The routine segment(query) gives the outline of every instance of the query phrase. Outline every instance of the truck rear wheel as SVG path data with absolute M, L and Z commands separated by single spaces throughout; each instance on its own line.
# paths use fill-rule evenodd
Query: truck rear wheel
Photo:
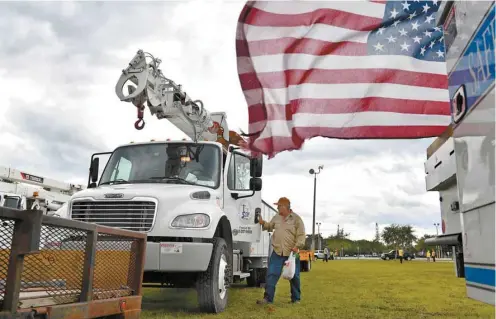
M 259 287 L 266 282 L 267 270 L 267 268 L 254 268 L 251 273 L 249 277 L 247 279 L 247 285 L 250 287 Z
M 259 273 L 257 268 L 253 268 L 251 272 L 249 277 L 247 279 L 247 283 L 248 287 L 256 287 L 259 279 Z
M 215 313 L 221 312 L 226 308 L 228 299 L 228 288 L 230 268 L 232 264 L 232 252 L 228 251 L 227 244 L 223 238 L 214 238 L 212 256 L 207 270 L 199 275 L 197 282 L 197 292 L 199 305 L 202 312 Z

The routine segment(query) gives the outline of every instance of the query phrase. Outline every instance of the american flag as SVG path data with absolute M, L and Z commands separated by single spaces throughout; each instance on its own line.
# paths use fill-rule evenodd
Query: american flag
M 237 63 L 240 81 L 249 109 L 249 143 L 251 149 L 273 157 L 281 151 L 300 149 L 305 140 L 317 136 L 346 139 L 362 139 L 421 138 L 439 136 L 450 123 L 450 111 L 443 31 L 436 23 L 439 1 L 248 1 L 239 16 L 236 38 Z

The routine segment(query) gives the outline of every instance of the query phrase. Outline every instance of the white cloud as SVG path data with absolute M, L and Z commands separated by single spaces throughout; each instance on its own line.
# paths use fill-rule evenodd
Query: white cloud
M 236 23 L 244 2 L 191 1 L 186 2 L 152 2 L 146 3 L 114 2 L 0 3 L 0 86 L 3 98 L 0 108 L 0 164 L 28 170 L 34 173 L 68 181 L 85 183 L 90 153 L 110 150 L 120 144 L 162 138 L 182 138 L 183 134 L 166 121 L 159 121 L 145 112 L 146 128 L 137 132 L 133 126 L 137 114 L 133 104 L 120 102 L 113 91 L 121 71 L 140 48 L 163 60 L 161 67 L 166 76 L 181 84 L 193 99 L 202 99 L 209 111 L 226 111 L 231 130 L 246 130 L 248 113 L 237 75 L 235 44 Z M 435 233 L 432 223 L 440 219 L 437 194 L 425 194 L 423 175 L 424 151 L 431 141 L 344 141 L 315 139 L 306 143 L 302 151 L 284 153 L 265 163 L 263 197 L 271 204 L 281 195 L 291 197 L 294 209 L 304 217 L 308 234 L 311 230 L 313 180 L 307 170 L 323 164 L 325 168 L 318 177 L 317 220 L 322 222 L 321 231 L 326 235 L 336 230 L 338 224 L 355 238 L 373 238 L 376 221 L 382 227 L 392 222 L 414 224 L 420 235 L 426 232 Z

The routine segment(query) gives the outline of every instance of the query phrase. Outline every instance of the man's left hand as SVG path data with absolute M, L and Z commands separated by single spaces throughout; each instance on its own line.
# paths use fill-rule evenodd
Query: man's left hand
M 298 251 L 300 250 L 296 247 L 292 248 L 292 251 L 296 253 L 300 252 Z

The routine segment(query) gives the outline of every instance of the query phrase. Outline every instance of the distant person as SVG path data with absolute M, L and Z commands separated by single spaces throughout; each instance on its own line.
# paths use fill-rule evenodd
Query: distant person
M 434 249 L 433 248 L 431 254 L 433 262 L 435 262 L 436 257 L 436 253 Z
M 431 255 L 430 250 L 427 250 L 426 255 L 427 262 L 430 262 L 430 259 Z
M 327 262 L 328 262 L 329 258 L 329 249 L 326 247 L 324 250 L 324 261 Z
M 276 204 L 279 214 L 273 217 L 270 222 L 264 220 L 260 217 L 258 222 L 262 225 L 262 229 L 268 231 L 273 231 L 272 240 L 273 251 L 269 259 L 268 271 L 267 276 L 264 297 L 262 300 L 257 300 L 257 304 L 268 304 L 273 303 L 276 285 L 281 276 L 284 265 L 288 258 L 291 252 L 296 253 L 305 246 L 306 238 L 304 224 L 300 216 L 293 212 L 291 208 L 289 199 L 282 197 Z M 294 276 L 290 281 L 291 303 L 299 303 L 301 298 L 300 281 L 300 260 L 296 257 L 295 264 L 295 272 Z
M 399 257 L 400 261 L 401 265 L 403 261 L 403 249 L 400 248 L 398 252 Z

